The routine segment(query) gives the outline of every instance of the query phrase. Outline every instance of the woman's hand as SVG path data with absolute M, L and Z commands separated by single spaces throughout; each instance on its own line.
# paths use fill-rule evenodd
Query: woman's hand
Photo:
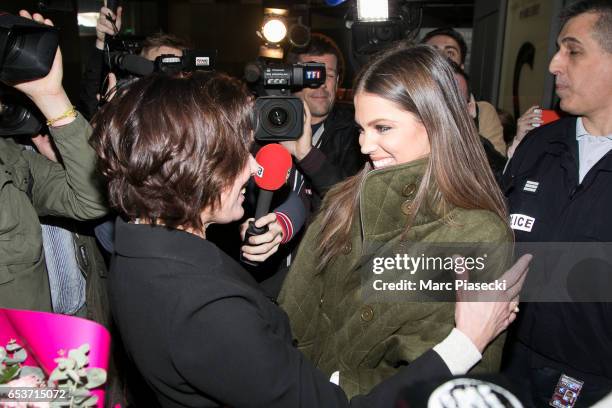
M 16 89 L 23 92 L 32 100 L 47 119 L 54 119 L 66 113 L 72 106 L 62 85 L 63 69 L 61 52 L 58 46 L 50 72 L 45 77 L 21 83 L 14 85 Z M 25 10 L 21 10 L 18 14 L 22 17 L 27 18 L 46 25 L 53 26 L 52 21 L 37 13 L 31 14 Z M 53 124 L 55 126 L 65 125 L 75 119 L 73 118 L 66 118 Z
M 307 104 L 303 101 L 304 111 L 304 116 L 303 133 L 300 138 L 295 141 L 286 141 L 280 142 L 298 161 L 302 160 L 310 151 L 312 148 L 312 138 L 311 115 Z
M 524 114 L 518 119 L 517 124 L 517 132 L 508 150 L 508 157 L 511 158 L 515 149 L 520 143 L 528 132 L 542 125 L 542 110 L 539 106 L 535 105 L 526 110 Z
M 270 213 L 256 220 L 255 226 L 259 228 L 268 226 L 268 231 L 263 234 L 250 237 L 247 245 L 242 246 L 241 249 L 244 258 L 256 262 L 263 262 L 276 252 L 282 240 L 282 228 L 278 222 L 275 213 Z M 241 224 L 241 237 L 243 241 L 250 221 L 255 220 L 252 218 Z
M 455 318 L 456 328 L 465 334 L 474 344 L 482 354 L 488 344 L 492 341 L 515 320 L 519 302 L 519 295 L 526 277 L 532 256 L 528 254 L 523 256 L 497 280 L 506 281 L 506 290 L 500 292 L 488 293 L 486 297 L 495 296 L 494 300 L 486 301 L 479 300 L 477 295 L 470 294 L 463 290 L 457 290 L 457 301 L 455 311 Z M 461 279 L 466 279 L 465 275 L 461 275 Z

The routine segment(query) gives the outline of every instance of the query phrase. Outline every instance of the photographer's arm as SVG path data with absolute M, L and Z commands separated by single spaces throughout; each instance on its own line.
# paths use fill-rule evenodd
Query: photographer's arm
M 96 46 L 92 49 L 82 77 L 79 97 L 78 108 L 87 118 L 91 118 L 95 113 L 97 109 L 100 96 L 101 82 L 103 79 L 103 72 L 105 64 L 104 57 L 104 47 L 106 35 L 116 35 L 121 28 L 122 8 L 118 7 L 116 16 L 106 7 L 100 8 L 100 15 L 96 27 Z M 115 20 L 114 26 L 107 18 L 108 15 Z
M 15 88 L 24 93 L 33 101 L 44 116 L 49 120 L 53 121 L 53 127 L 63 126 L 72 122 L 76 116 L 67 116 L 61 119 L 57 120 L 69 111 L 72 105 L 62 85 L 63 69 L 61 52 L 58 46 L 51 70 L 46 77 L 16 84 Z M 22 17 L 32 19 L 42 24 L 53 26 L 51 20 L 45 18 L 37 13 L 32 14 L 22 9 L 18 14 Z
M 358 143 L 355 142 L 358 137 L 355 131 L 354 139 L 347 138 L 343 144 L 345 148 L 337 162 L 332 160 L 319 149 L 314 146 L 308 154 L 297 163 L 300 170 L 308 179 L 311 183 L 313 188 L 318 194 L 323 195 L 332 187 L 336 184 L 357 173 L 364 163 L 364 157 L 361 153 Z M 337 137 L 336 134 L 331 137 Z
M 41 112 L 50 122 L 50 132 L 60 153 L 64 166 L 33 153 L 25 152 L 24 155 L 29 164 L 33 179 L 32 192 L 33 204 L 40 215 L 52 215 L 65 216 L 78 219 L 90 219 L 99 217 L 107 213 L 102 186 L 95 170 L 96 156 L 88 141 L 92 129 L 85 119 L 74 111 L 65 91 L 62 86 L 62 78 L 63 74 L 61 53 L 58 47 L 51 70 L 46 77 L 18 84 L 14 87 L 25 93 L 34 102 Z M 51 21 L 38 14 L 30 15 L 27 11 L 21 10 L 20 15 L 51 26 Z
M 304 103 L 304 130 L 302 136 L 296 141 L 281 142 L 282 145 L 288 149 L 295 159 L 300 170 L 308 179 L 311 183 L 313 188 L 318 194 L 322 196 L 332 187 L 336 184 L 353 175 L 363 166 L 365 157 L 361 154 L 358 142 L 358 135 L 357 130 L 352 134 L 333 135 L 332 137 L 343 137 L 342 141 L 336 141 L 342 146 L 342 150 L 335 161 L 328 157 L 318 148 L 312 146 L 311 115 L 307 104 Z

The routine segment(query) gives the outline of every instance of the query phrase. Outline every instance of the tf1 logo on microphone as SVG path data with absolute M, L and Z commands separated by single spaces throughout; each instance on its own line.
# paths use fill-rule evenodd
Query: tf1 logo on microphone
M 264 168 L 260 165 L 259 164 L 256 173 L 256 177 L 261 178 L 263 177 L 264 173 Z

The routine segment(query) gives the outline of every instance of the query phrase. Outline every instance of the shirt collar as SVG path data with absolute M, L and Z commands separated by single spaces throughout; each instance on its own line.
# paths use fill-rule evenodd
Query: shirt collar
M 585 137 L 586 136 L 590 136 L 590 134 L 586 130 L 583 124 L 582 117 L 578 117 L 576 123 L 576 139 L 579 140 Z
M 586 137 L 593 137 L 586 129 L 584 126 L 583 122 L 582 117 L 578 117 L 576 123 L 576 140 L 580 141 L 580 140 L 585 138 Z M 612 134 L 604 136 L 607 139 L 612 141 Z

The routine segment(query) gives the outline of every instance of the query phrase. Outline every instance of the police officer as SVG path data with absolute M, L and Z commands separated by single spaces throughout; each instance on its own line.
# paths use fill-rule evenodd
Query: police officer
M 510 154 L 518 146 L 504 174 L 503 186 L 509 201 L 511 223 L 518 241 L 541 242 L 580 242 L 587 241 L 612 242 L 612 138 L 612 5 L 610 1 L 582 1 L 569 5 L 562 13 L 562 29 L 557 40 L 559 48 L 548 69 L 554 75 L 561 108 L 571 116 L 531 131 L 519 145 L 517 140 L 510 150 Z M 514 341 L 508 343 L 508 367 L 506 372 L 517 384 L 517 388 L 537 406 L 546 406 L 557 401 L 557 406 L 569 407 L 590 406 L 612 390 L 612 308 L 609 303 L 532 303 L 523 305 Z M 549 272 L 533 268 L 533 275 Z M 612 270 L 603 271 L 612 278 Z M 581 276 L 592 271 L 580 270 Z

